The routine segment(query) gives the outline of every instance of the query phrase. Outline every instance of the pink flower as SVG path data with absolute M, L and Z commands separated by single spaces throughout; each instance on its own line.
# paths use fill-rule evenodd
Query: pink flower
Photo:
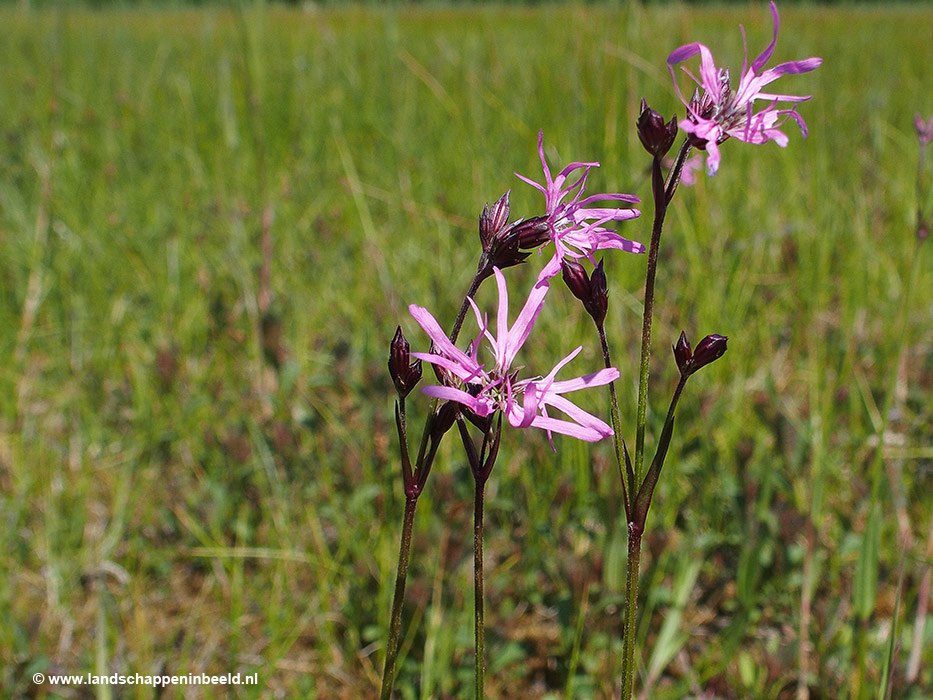
M 933 115 L 926 123 L 918 112 L 916 113 L 914 119 L 915 128 L 920 142 L 924 145 L 928 144 L 933 141 Z
M 561 360 L 546 377 L 517 380 L 518 370 L 511 368 L 518 352 L 527 338 L 541 310 L 549 287 L 546 282 L 536 283 L 512 327 L 508 326 L 508 294 L 504 276 L 498 268 L 494 268 L 499 297 L 495 337 L 489 332 L 486 318 L 470 298 L 480 332 L 465 353 L 456 347 L 448 338 L 435 319 L 425 308 L 412 304 L 409 308 L 411 314 L 433 342 L 431 353 L 411 353 L 415 357 L 435 365 L 449 379 L 443 384 L 424 387 L 423 391 L 430 396 L 459 403 L 483 418 L 501 410 L 513 427 L 535 427 L 554 432 L 589 441 L 597 441 L 613 433 L 605 422 L 581 409 L 565 398 L 564 394 L 587 387 L 604 385 L 618 378 L 619 372 L 614 368 L 604 369 L 590 375 L 556 382 L 556 373 L 580 352 L 581 346 Z M 484 336 L 492 349 L 494 366 L 479 363 L 479 346 Z M 571 420 L 555 418 L 548 414 L 548 406 L 567 415 Z
M 807 133 L 806 124 L 794 107 L 790 109 L 777 109 L 778 101 L 796 103 L 809 100 L 812 96 L 797 96 L 762 92 L 764 87 L 783 75 L 810 72 L 823 62 L 817 57 L 783 63 L 758 74 L 770 58 L 776 45 L 779 23 L 777 8 L 772 0 L 770 7 L 774 22 L 774 33 L 772 41 L 760 55 L 748 67 L 746 50 L 739 87 L 732 91 L 728 69 L 717 69 L 709 49 L 703 44 L 693 43 L 682 46 L 670 54 L 667 61 L 675 86 L 688 111 L 687 117 L 679 123 L 680 128 L 691 135 L 699 147 L 708 150 L 707 169 L 710 175 L 714 175 L 720 164 L 719 145 L 731 136 L 747 143 L 760 144 L 773 139 L 781 148 L 787 146 L 788 138 L 780 129 L 788 119 L 795 120 L 805 137 Z M 700 80 L 685 68 L 683 69 L 704 91 L 701 96 L 697 90 L 690 101 L 684 100 L 676 81 L 674 66 L 698 54 L 700 55 Z M 770 103 L 765 109 L 754 114 L 753 103 L 757 100 L 764 100 Z M 742 26 L 743 44 L 745 34 Z
M 597 250 L 613 248 L 635 253 L 643 253 L 645 249 L 642 244 L 624 238 L 613 231 L 602 226 L 609 221 L 622 221 L 637 218 L 641 212 L 632 208 L 588 207 L 591 203 L 611 200 L 638 203 L 640 198 L 627 194 L 600 194 L 584 197 L 585 182 L 591 168 L 600 166 L 598 162 L 574 162 L 567 165 L 553 180 L 545 157 L 543 145 L 543 130 L 538 139 L 539 153 L 545 178 L 544 186 L 517 173 L 517 177 L 545 194 L 547 220 L 551 239 L 555 246 L 555 254 L 539 275 L 539 281 L 548 279 L 560 273 L 562 259 L 566 257 L 577 258 L 586 257 L 595 264 L 593 255 Z M 570 185 L 566 184 L 572 175 L 576 178 Z

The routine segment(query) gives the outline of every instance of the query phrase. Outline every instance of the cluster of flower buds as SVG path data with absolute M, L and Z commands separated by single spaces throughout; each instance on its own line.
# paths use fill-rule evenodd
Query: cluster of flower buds
M 642 97 L 640 114 L 636 123 L 638 135 L 644 148 L 655 158 L 661 158 L 668 153 L 675 140 L 678 130 L 676 115 L 672 117 L 670 121 L 665 124 L 663 116 L 648 106 L 646 101 Z
M 410 346 L 399 325 L 394 337 L 390 344 L 390 350 L 388 362 L 389 372 L 400 398 L 405 398 L 418 383 L 422 375 L 421 359 L 411 360 Z
M 703 367 L 713 362 L 723 355 L 727 348 L 727 337 L 715 334 L 709 335 L 702 339 L 694 351 L 687 339 L 684 331 L 673 348 L 676 363 L 680 372 L 683 377 L 688 377 Z
M 508 220 L 510 211 L 509 200 L 509 190 L 490 208 L 487 203 L 479 219 L 479 235 L 483 251 L 483 258 L 481 264 L 491 274 L 493 266 L 502 269 L 522 263 L 531 254 L 525 251 L 535 249 L 549 240 L 549 228 L 546 215 L 517 220 L 509 225 Z
M 602 327 L 607 312 L 608 302 L 607 281 L 603 266 L 603 260 L 601 260 L 594 270 L 592 276 L 587 275 L 586 271 L 581 264 L 570 258 L 566 258 L 561 261 L 562 277 L 574 296 L 581 300 L 585 309 L 591 316 L 598 327 Z

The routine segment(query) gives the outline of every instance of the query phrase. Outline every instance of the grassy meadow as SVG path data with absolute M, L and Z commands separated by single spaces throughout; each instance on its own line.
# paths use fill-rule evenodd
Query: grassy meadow
M 551 166 L 598 159 L 588 190 L 649 195 L 648 164 L 633 127 L 642 95 L 663 114 L 683 113 L 664 66 L 670 50 L 700 40 L 738 74 L 744 22 L 753 57 L 771 38 L 766 5 L 721 9 L 592 7 L 302 10 L 250 5 L 247 10 L 0 10 L 0 475 L 0 696 L 12 698 L 374 698 L 378 693 L 404 505 L 386 354 L 397 323 L 420 351 L 428 343 L 406 308 L 421 303 L 449 326 L 476 268 L 478 212 L 511 187 L 513 217 L 541 214 L 541 196 L 512 175 L 541 176 L 535 140 L 543 127 Z M 776 91 L 815 96 L 800 108 L 811 130 L 806 141 L 791 126 L 789 148 L 726 142 L 719 174 L 678 191 L 662 241 L 649 416 L 649 456 L 676 379 L 669 347 L 680 333 L 729 335 L 729 353 L 690 381 L 652 509 L 642 562 L 638 689 L 650 699 L 705 698 L 878 698 L 894 634 L 892 697 L 919 700 L 933 695 L 933 621 L 923 624 L 933 550 L 933 242 L 915 239 L 918 146 L 913 114 L 933 115 L 933 10 L 785 7 L 775 62 L 822 55 L 821 69 L 777 82 Z M 611 446 L 557 438 L 555 455 L 542 432 L 509 430 L 487 492 L 487 692 L 493 698 L 610 700 L 617 685 L 626 534 Z M 406 700 L 472 696 L 472 480 L 458 441 L 448 436 L 417 511 L 397 695 Z M 609 325 L 628 440 L 633 440 L 644 258 L 612 251 L 605 256 L 610 285 Z M 547 368 L 579 343 L 586 347 L 565 376 L 596 371 L 602 362 L 590 320 L 562 284 L 556 284 L 521 362 Z M 35 686 L 33 673 L 259 673 L 258 687 L 94 688 Z M 514 300 L 528 289 L 542 262 L 537 257 L 508 275 Z M 622 235 L 648 243 L 651 210 L 620 227 Z M 409 398 L 411 425 L 419 426 L 428 401 L 418 393 Z M 605 416 L 606 395 L 581 393 L 580 404 Z M 495 285 L 486 283 L 476 301 L 492 312 Z

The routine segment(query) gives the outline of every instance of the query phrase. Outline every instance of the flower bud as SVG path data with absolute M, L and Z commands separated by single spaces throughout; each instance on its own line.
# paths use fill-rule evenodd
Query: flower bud
M 549 216 L 537 216 L 516 222 L 513 226 L 512 233 L 517 236 L 519 242 L 518 247 L 523 250 L 529 250 L 537 248 L 547 242 L 551 239 L 551 230 L 548 222 Z
M 691 346 L 687 339 L 684 331 L 682 331 L 679 339 L 676 345 L 672 346 L 677 366 L 682 375 L 685 371 L 693 357 Z
M 507 224 L 509 210 L 508 191 L 490 208 L 487 203 L 479 219 L 479 232 L 483 250 L 478 272 L 483 277 L 491 275 L 494 267 L 503 269 L 522 263 L 530 255 L 520 251 L 538 247 L 549 240 L 549 229 L 546 217 L 542 216 Z
M 574 296 L 582 301 L 586 298 L 589 290 L 589 279 L 583 266 L 572 259 L 564 258 L 561 262 L 562 276 L 567 286 Z
M 497 266 L 500 270 L 523 263 L 530 253 L 520 251 L 536 248 L 549 240 L 550 229 L 547 223 L 547 217 L 541 216 L 525 220 L 518 220 L 495 234 L 484 251 L 484 255 L 481 265 L 485 270 L 486 275 L 492 274 L 492 268 Z
M 608 306 L 607 280 L 604 272 L 602 259 L 594 270 L 592 277 L 588 276 L 582 265 L 574 260 L 564 258 L 561 262 L 563 279 L 574 296 L 582 301 L 585 309 L 592 317 L 597 326 L 601 326 L 605 319 Z
M 479 233 L 482 246 L 484 251 L 488 251 L 494 239 L 506 225 L 510 211 L 509 199 L 510 191 L 508 191 L 498 200 L 497 200 L 491 210 L 487 202 L 479 220 Z
M 388 368 L 397 392 L 400 398 L 406 397 L 420 380 L 422 375 L 421 360 L 417 359 L 412 363 L 410 355 L 410 346 L 399 326 L 393 339 L 390 344 L 390 350 L 388 362 Z
M 604 271 L 603 260 L 602 258 L 594 270 L 590 280 L 590 292 L 589 299 L 584 301 L 584 306 L 593 318 L 598 327 L 602 325 L 606 317 L 608 306 L 608 300 L 607 279 Z
M 695 372 L 701 368 L 713 362 L 723 355 L 727 348 L 727 337 L 715 334 L 707 336 L 702 340 L 698 344 L 694 351 L 692 361 L 692 372 Z
M 503 269 L 522 263 L 531 254 L 519 251 L 520 238 L 506 231 L 506 235 L 498 235 L 493 238 L 488 249 L 485 253 L 482 264 L 488 274 L 492 274 L 493 267 Z
M 652 155 L 659 158 L 664 156 L 670 149 L 676 137 L 678 131 L 676 116 L 665 124 L 662 115 L 650 108 L 643 97 L 641 104 L 641 112 L 636 123 L 639 137 L 644 148 Z
M 713 362 L 724 354 L 727 348 L 727 337 L 715 334 L 709 335 L 702 339 L 693 351 L 683 330 L 677 344 L 673 348 L 675 360 L 682 376 L 688 377 L 703 367 Z
M 430 433 L 432 440 L 435 444 L 439 442 L 443 435 L 451 429 L 456 419 L 459 405 L 455 402 L 451 401 L 445 401 L 438 409 L 431 424 Z

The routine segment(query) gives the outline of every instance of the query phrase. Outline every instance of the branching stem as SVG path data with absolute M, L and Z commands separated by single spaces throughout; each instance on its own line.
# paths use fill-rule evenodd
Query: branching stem
M 623 487 L 627 492 L 628 540 L 628 558 L 623 631 L 623 663 L 621 700 L 630 700 L 633 694 L 635 671 L 635 628 L 641 543 L 648 507 L 663 462 L 673 425 L 673 414 L 685 381 L 682 377 L 674 394 L 658 447 L 658 451 L 646 477 L 644 470 L 644 456 L 650 352 L 656 277 L 660 239 L 668 207 L 679 183 L 683 168 L 692 146 L 687 138 L 682 145 L 665 184 L 660 157 L 654 157 L 652 164 L 652 191 L 655 209 L 646 273 L 636 426 L 636 437 L 634 465 L 626 475 L 628 487 L 623 480 Z M 618 430 L 614 421 L 614 430 Z

